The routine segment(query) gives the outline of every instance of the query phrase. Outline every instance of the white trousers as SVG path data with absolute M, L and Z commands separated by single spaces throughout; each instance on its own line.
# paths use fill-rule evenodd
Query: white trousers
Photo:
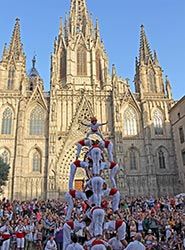
M 75 164 L 73 162 L 70 166 L 70 170 L 69 185 L 69 190 L 72 189 L 73 189 L 73 183 L 75 175 L 77 168 Z
M 24 246 L 25 240 L 24 238 L 17 238 L 16 242 L 17 240 L 17 248 L 23 248 L 24 250 Z
M 96 245 L 91 248 L 91 250 L 106 250 L 107 249 L 104 245 L 100 244 L 102 245 Z
M 80 143 L 77 143 L 76 154 L 76 158 L 79 158 L 81 152 L 82 146 Z
M 93 199 L 94 201 L 96 206 L 101 206 L 102 193 L 103 183 L 102 178 L 98 176 L 97 177 L 93 177 L 92 179 L 92 183 Z
M 118 192 L 112 196 L 112 208 L 113 212 L 117 212 L 115 211 L 119 210 L 120 196 L 120 192 L 116 191 Z
M 71 228 L 66 224 L 64 224 L 63 229 L 63 250 L 67 250 L 66 249 L 69 244 L 71 244 Z
M 93 228 L 94 235 L 95 237 L 99 235 L 102 235 L 103 233 L 103 225 L 104 221 L 105 213 L 103 209 L 95 209 L 93 212 L 92 218 Z
M 67 204 L 67 212 L 65 220 L 66 220 L 66 221 L 71 219 L 72 209 L 73 211 L 74 205 L 74 204 L 72 196 L 67 192 L 65 195 L 65 200 Z
M 108 154 L 108 158 L 111 163 L 113 160 L 113 146 L 112 142 L 110 142 L 107 149 Z
M 116 188 L 117 186 L 115 179 L 115 178 L 117 174 L 119 169 L 118 165 L 116 166 L 111 169 L 110 170 L 109 172 L 111 184 L 113 188 Z
M 10 239 L 6 239 L 8 240 L 3 241 L 3 243 L 0 249 L 3 250 L 9 250 L 10 248 Z
M 92 170 L 94 175 L 100 175 L 100 171 L 101 169 L 100 160 L 102 159 L 101 156 L 101 150 L 98 148 L 93 148 L 91 151 L 91 155 L 93 163 L 93 168 Z

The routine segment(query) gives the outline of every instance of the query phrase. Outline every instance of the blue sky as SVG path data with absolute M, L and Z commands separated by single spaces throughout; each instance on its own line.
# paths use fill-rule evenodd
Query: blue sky
M 157 50 L 160 63 L 164 71 L 164 75 L 168 75 L 171 82 L 175 99 L 178 99 L 185 94 L 185 0 L 157 0 L 153 1 L 145 0 L 87 0 L 88 7 L 94 19 L 99 18 L 100 29 L 110 61 L 110 67 L 113 63 L 116 65 L 118 74 L 125 78 L 129 78 L 131 85 L 133 85 L 135 57 L 138 55 L 139 43 L 140 24 L 144 24 L 145 28 L 152 50 Z M 37 68 L 45 83 L 46 89 L 49 89 L 50 67 L 50 56 L 53 49 L 53 42 L 55 37 L 58 33 L 59 21 L 60 16 L 65 17 L 65 12 L 69 11 L 70 0 L 33 0 L 29 1 L 21 0 L 7 0 L 1 2 L 0 15 L 0 47 L 1 53 L 5 42 L 9 43 L 16 17 L 21 18 L 21 32 L 22 40 L 27 57 L 27 69 L 31 69 L 31 60 L 35 51 L 37 58 Z

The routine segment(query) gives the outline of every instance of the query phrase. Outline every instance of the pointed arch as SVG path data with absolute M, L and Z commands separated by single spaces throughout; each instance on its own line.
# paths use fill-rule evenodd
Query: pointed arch
M 63 47 L 61 54 L 60 61 L 60 79 L 64 79 L 66 76 L 66 51 Z
M 1 134 L 9 135 L 12 134 L 12 130 L 13 118 L 13 112 L 11 108 L 9 107 L 7 107 L 4 111 L 2 115 L 2 119 Z
M 156 87 L 155 74 L 153 70 L 150 70 L 148 74 L 148 88 L 149 92 L 154 92 L 152 93 L 156 92 Z
M 159 169 L 165 169 L 167 168 L 168 158 L 169 156 L 168 152 L 165 147 L 161 146 L 157 149 L 157 158 Z
M 37 172 L 41 173 L 42 161 L 41 154 L 40 150 L 39 150 L 35 148 L 36 149 L 32 150 L 31 155 L 31 166 L 32 172 Z
M 163 126 L 164 120 L 162 112 L 158 109 L 156 109 L 153 114 L 153 119 L 154 131 L 155 135 L 163 135 L 164 131 L 163 130 Z
M 15 74 L 15 70 L 14 66 L 11 66 L 8 72 L 8 76 L 7 89 L 11 90 L 11 88 L 12 90 L 14 86 Z
M 85 46 L 79 46 L 77 49 L 77 75 L 80 76 L 86 76 L 87 74 L 87 53 L 85 48 L 83 47 Z
M 29 134 L 32 135 L 44 135 L 45 129 L 45 111 L 41 106 L 37 105 L 31 112 L 30 115 L 30 119 Z
M 139 166 L 139 150 L 136 148 L 132 146 L 129 150 L 129 167 L 131 171 L 134 170 L 138 170 Z
M 96 79 L 101 82 L 102 82 L 102 74 L 101 61 L 101 57 L 100 52 L 98 49 L 96 52 Z
M 138 134 L 138 129 L 137 118 L 137 114 L 135 110 L 135 109 L 130 106 L 131 107 L 129 107 L 124 111 L 123 118 L 123 125 L 124 131 L 123 131 L 125 136 L 134 136 Z
M 8 149 L 6 148 L 1 148 L 0 151 L 0 158 L 4 163 L 9 164 L 10 162 L 10 153 Z

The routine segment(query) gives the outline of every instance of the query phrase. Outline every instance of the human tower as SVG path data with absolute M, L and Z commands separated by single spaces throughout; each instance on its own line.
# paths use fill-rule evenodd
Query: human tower
M 101 250 L 108 249 L 109 244 L 104 237 L 107 231 L 115 231 L 117 234 L 117 240 L 121 242 L 125 240 L 126 226 L 125 222 L 121 218 L 119 211 L 120 197 L 120 193 L 117 187 L 116 178 L 119 168 L 118 164 L 113 161 L 113 143 L 109 140 L 104 139 L 99 129 L 99 128 L 107 123 L 98 123 L 96 118 L 94 116 L 89 124 L 82 123 L 83 125 L 88 127 L 89 130 L 85 138 L 77 143 L 76 159 L 70 166 L 69 189 L 65 196 L 67 207 L 65 222 L 63 232 L 63 249 L 66 250 L 72 242 L 71 235 L 81 229 L 85 229 L 88 234 L 88 240 L 84 244 L 84 249 Z M 75 174 L 78 168 L 84 169 L 87 177 L 87 180 L 83 188 L 83 191 L 78 191 L 74 189 L 74 183 Z M 84 215 L 80 220 L 75 218 L 75 207 L 77 201 L 82 203 L 84 210 Z M 111 187 L 109 187 L 103 177 L 104 173 L 108 168 Z M 83 147 L 89 148 L 83 160 L 79 160 L 80 155 Z M 115 214 L 117 218 L 113 219 L 109 219 L 106 212 L 111 209 L 113 214 Z M 90 139 L 91 134 L 99 137 L 99 140 Z M 107 151 L 108 157 L 108 161 L 105 161 L 104 152 Z M 111 200 L 111 204 L 109 208 L 109 202 L 106 200 Z

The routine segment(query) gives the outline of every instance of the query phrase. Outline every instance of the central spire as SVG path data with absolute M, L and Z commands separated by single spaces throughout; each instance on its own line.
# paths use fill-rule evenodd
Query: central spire
M 150 57 L 152 60 L 152 54 L 151 52 L 149 43 L 145 32 L 144 27 L 145 26 L 141 25 L 140 41 L 140 54 L 139 52 L 140 56 L 139 54 L 140 63 L 142 61 L 146 63 Z
M 80 31 L 82 31 L 84 33 L 86 29 L 86 25 L 88 25 L 89 19 L 86 2 L 86 0 L 71 0 L 70 18 L 71 26 L 72 30 L 72 34 L 76 34 Z

